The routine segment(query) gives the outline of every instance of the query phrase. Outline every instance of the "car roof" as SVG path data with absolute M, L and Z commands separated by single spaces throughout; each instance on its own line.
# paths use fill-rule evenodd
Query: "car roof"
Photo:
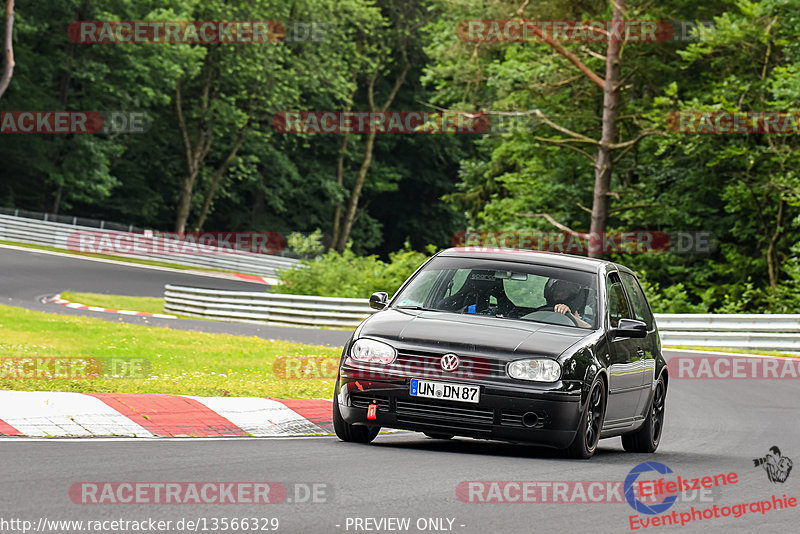
M 482 259 L 502 261 L 567 268 L 577 270 L 595 273 L 604 273 L 610 270 L 616 270 L 615 267 L 622 271 L 631 272 L 628 268 L 606 260 L 555 252 L 481 247 L 457 247 L 443 250 L 436 256 Z

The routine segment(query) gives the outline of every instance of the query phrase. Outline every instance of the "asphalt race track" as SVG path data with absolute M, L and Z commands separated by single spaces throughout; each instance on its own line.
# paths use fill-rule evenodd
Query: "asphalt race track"
M 469 503 L 458 500 L 455 488 L 464 481 L 622 481 L 633 467 L 644 461 L 659 461 L 686 479 L 736 472 L 738 481 L 694 502 L 677 502 L 667 513 L 768 500 L 774 495 L 800 496 L 800 473 L 791 473 L 785 483 L 772 483 L 754 461 L 776 444 L 788 458 L 800 459 L 800 431 L 797 414 L 798 384 L 791 380 L 673 380 L 668 394 L 666 427 L 661 446 L 655 455 L 632 455 L 623 451 L 618 437 L 603 441 L 597 454 L 589 461 L 567 460 L 548 450 L 467 439 L 436 441 L 415 433 L 380 435 L 372 445 L 345 444 L 332 437 L 290 439 L 172 440 L 24 440 L 12 438 L 0 441 L 3 478 L 0 500 L 4 516 L 35 521 L 44 515 L 49 519 L 154 519 L 260 517 L 280 519 L 279 533 L 366 532 L 354 529 L 354 518 L 411 517 L 409 532 L 418 532 L 415 523 L 420 518 L 454 518 L 452 531 L 468 533 L 597 532 L 630 532 L 629 518 L 635 511 L 626 503 Z M 327 484 L 328 502 L 315 504 L 233 505 L 90 505 L 74 504 L 67 493 L 72 484 L 86 481 L 192 482 L 211 481 L 256 481 Z M 686 532 L 793 532 L 800 518 L 800 508 L 747 514 L 740 517 L 714 518 L 683 526 Z
M 3 438 L 0 442 L 0 533 L 23 531 L 4 521 L 26 520 L 36 527 L 40 520 L 172 520 L 171 532 L 195 531 L 189 527 L 175 528 L 177 520 L 204 521 L 205 532 L 244 531 L 211 527 L 216 518 L 278 518 L 277 533 L 396 532 L 530 533 L 541 532 L 631 532 L 631 516 L 640 520 L 691 513 L 692 506 L 701 512 L 716 506 L 718 510 L 784 496 L 800 499 L 800 468 L 796 467 L 784 482 L 770 482 L 764 469 L 753 464 L 777 445 L 785 457 L 800 463 L 799 380 L 694 380 L 674 378 L 669 385 L 665 430 L 659 450 L 653 456 L 624 453 L 619 438 L 604 440 L 594 458 L 584 461 L 562 459 L 556 452 L 519 445 L 464 439 L 437 441 L 416 433 L 381 435 L 371 445 L 345 444 L 333 437 L 202 439 L 48 439 Z M 627 502 L 581 502 L 571 492 L 568 503 L 474 503 L 456 490 L 463 481 L 525 481 L 530 482 L 623 481 L 634 467 L 645 461 L 661 462 L 674 472 L 666 477 L 690 479 L 736 472 L 736 482 L 703 495 L 686 495 L 660 516 L 637 514 Z M 0 295 L 4 303 L 63 314 L 76 312 L 39 303 L 37 297 L 67 289 L 159 296 L 164 283 L 187 283 L 220 287 L 254 287 L 247 283 L 65 259 L 56 264 L 41 255 L 0 249 Z M 277 504 L 79 504 L 70 499 L 70 486 L 83 482 L 278 482 L 289 488 L 288 498 Z M 795 532 L 800 521 L 800 507 L 762 513 L 749 507 L 744 515 L 695 520 L 682 526 L 639 528 L 634 531 L 735 532 Z M 170 321 L 169 327 L 207 329 L 239 333 L 251 328 L 266 337 L 279 337 L 274 332 L 288 331 L 300 341 L 308 334 L 334 345 L 340 332 L 274 328 L 193 321 Z M 300 503 L 311 484 L 323 484 L 316 503 Z M 408 528 L 386 521 L 390 518 L 410 519 Z M 44 531 L 79 532 L 62 526 Z M 520 499 L 519 492 L 509 492 L 505 499 Z M 101 532 L 128 532 L 108 526 Z M 681 353 L 667 350 L 667 359 Z
M 41 298 L 69 290 L 73 291 L 162 298 L 166 284 L 248 291 L 264 291 L 263 284 L 164 270 L 139 267 L 132 264 L 124 265 L 100 262 L 64 256 L 55 256 L 34 251 L 25 251 L 0 247 L 0 303 L 40 311 L 72 315 L 90 316 L 117 322 L 121 319 L 125 322 L 212 333 L 227 333 L 308 343 L 340 346 L 347 340 L 350 332 L 247 324 L 177 319 L 178 320 L 119 315 L 71 309 L 66 307 L 42 303 Z

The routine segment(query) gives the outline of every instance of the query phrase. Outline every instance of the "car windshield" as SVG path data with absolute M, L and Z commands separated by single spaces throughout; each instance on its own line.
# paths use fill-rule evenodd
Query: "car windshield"
M 513 319 L 592 329 L 597 328 L 597 295 L 596 276 L 591 273 L 547 266 L 465 258 L 437 257 L 428 262 L 394 299 L 393 307 L 403 309 L 422 309 L 456 313 L 492 316 L 503 319 Z

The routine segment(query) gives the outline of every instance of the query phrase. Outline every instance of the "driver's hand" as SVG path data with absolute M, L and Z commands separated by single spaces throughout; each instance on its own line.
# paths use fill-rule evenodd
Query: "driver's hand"
M 558 313 L 567 314 L 571 314 L 571 309 L 565 304 L 556 304 L 554 307 L 554 311 Z

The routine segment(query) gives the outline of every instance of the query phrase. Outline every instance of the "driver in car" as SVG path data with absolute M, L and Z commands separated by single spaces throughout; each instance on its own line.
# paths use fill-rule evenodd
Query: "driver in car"
M 573 283 L 563 280 L 559 280 L 553 284 L 551 291 L 551 299 L 554 304 L 554 311 L 574 318 L 578 325 L 584 328 L 591 328 L 590 323 L 586 322 L 577 312 L 573 312 L 567 302 L 571 301 L 576 296 L 580 289 Z

